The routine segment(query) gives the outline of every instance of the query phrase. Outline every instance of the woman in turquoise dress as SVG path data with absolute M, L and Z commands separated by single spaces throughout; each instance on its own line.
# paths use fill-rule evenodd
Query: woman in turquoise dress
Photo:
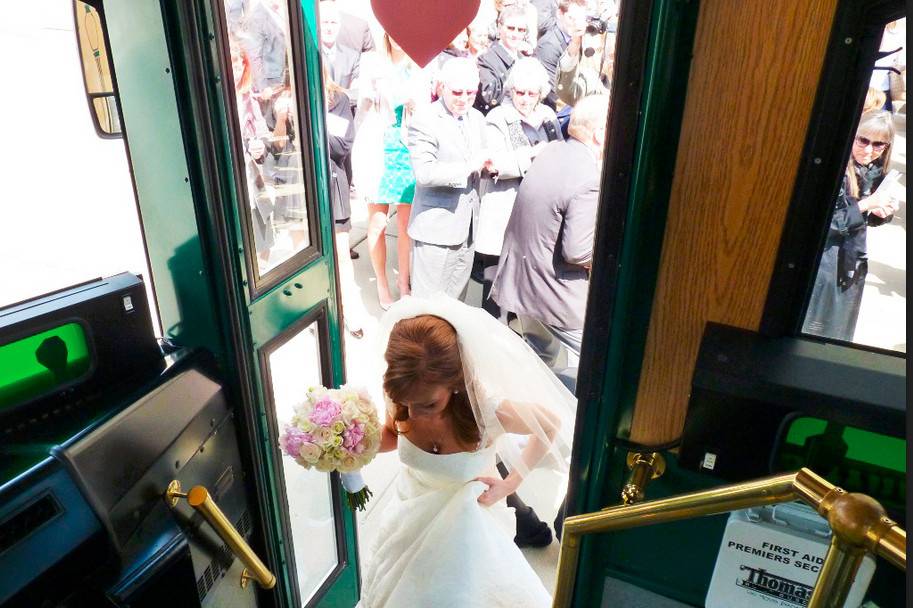
M 391 208 L 395 206 L 397 222 L 398 287 L 400 296 L 410 295 L 410 266 L 411 240 L 407 233 L 415 182 L 408 150 L 404 142 L 408 123 L 417 104 L 430 102 L 431 96 L 430 84 L 425 74 L 385 32 L 383 39 L 386 58 L 378 74 L 370 79 L 367 109 L 375 111 L 387 122 L 382 135 L 383 169 L 375 191 L 366 193 L 368 213 L 367 239 L 370 257 L 377 282 L 378 301 L 384 311 L 394 302 L 386 272 L 386 225 Z

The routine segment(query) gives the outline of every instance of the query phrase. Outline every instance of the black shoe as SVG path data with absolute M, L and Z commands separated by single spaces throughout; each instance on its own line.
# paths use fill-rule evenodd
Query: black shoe
M 350 249 L 350 257 L 352 260 L 356 260 L 360 258 L 360 254 L 356 251 L 354 249 Z
M 471 270 L 470 279 L 478 283 L 483 283 L 484 279 L 484 272 L 483 261 L 479 254 L 476 254 L 473 263 Z
M 555 535 L 559 542 L 560 542 L 563 530 L 563 525 L 565 517 L 566 504 L 567 500 L 567 495 L 565 495 L 554 521 L 554 525 Z
M 552 532 L 546 523 L 541 521 L 536 514 L 532 507 L 527 507 L 526 513 L 516 512 L 516 535 L 514 539 L 515 544 L 520 548 L 529 547 L 533 547 L 540 548 L 549 546 L 553 540 Z

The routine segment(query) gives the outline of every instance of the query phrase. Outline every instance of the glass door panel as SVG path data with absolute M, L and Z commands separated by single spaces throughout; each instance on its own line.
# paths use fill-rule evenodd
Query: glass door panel
M 284 484 L 284 507 L 288 515 L 292 553 L 301 606 L 308 605 L 322 595 L 321 591 L 332 582 L 345 562 L 345 540 L 340 509 L 338 476 L 304 468 L 276 450 Z M 326 325 L 326 316 L 321 312 L 316 315 L 308 315 L 264 347 L 261 352 L 261 363 L 268 394 L 269 415 L 274 440 L 294 415 L 294 406 L 302 400 L 310 387 L 327 384 Z
M 242 3 L 235 0 L 224 0 L 223 7 L 226 22 L 234 103 L 236 148 L 243 168 L 239 173 L 242 224 L 250 253 L 248 260 L 256 292 L 261 292 L 300 267 L 303 260 L 294 259 L 315 244 L 313 205 L 307 195 L 302 150 L 308 151 L 308 145 L 302 146 L 302 130 L 306 131 L 299 119 L 299 88 L 292 50 L 294 42 L 287 3 L 259 0 Z
M 337 301 L 333 237 L 325 148 L 323 101 L 313 81 L 319 82 L 319 48 L 313 28 L 305 25 L 315 21 L 316 4 L 276 0 L 211 0 L 211 15 L 220 36 L 214 42 L 218 55 L 225 133 L 232 162 L 232 199 L 227 215 L 237 224 L 232 225 L 237 266 L 235 289 L 245 299 L 246 315 L 242 315 L 247 346 L 256 361 L 256 416 L 259 421 L 256 440 L 262 455 L 260 470 L 271 528 L 273 553 L 282 594 L 277 605 L 297 607 L 353 607 L 359 598 L 354 515 L 346 504 L 338 474 L 305 469 L 281 453 L 278 439 L 283 426 L 290 421 L 295 406 L 313 385 L 336 386 L 344 381 Z

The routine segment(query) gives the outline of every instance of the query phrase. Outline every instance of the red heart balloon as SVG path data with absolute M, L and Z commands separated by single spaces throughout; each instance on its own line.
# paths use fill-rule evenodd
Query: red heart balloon
M 480 0 L 371 0 L 371 5 L 375 16 L 384 29 L 416 64 L 423 67 L 448 46 L 461 30 L 466 28 L 479 12 Z

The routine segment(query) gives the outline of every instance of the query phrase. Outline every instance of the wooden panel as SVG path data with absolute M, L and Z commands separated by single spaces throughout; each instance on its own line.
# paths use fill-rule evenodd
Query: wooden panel
M 759 325 L 829 36 L 836 0 L 702 0 L 657 288 L 650 323 L 631 436 L 636 442 L 657 443 L 677 439 L 683 426 L 697 351 L 705 322 L 714 321 L 755 330 Z

